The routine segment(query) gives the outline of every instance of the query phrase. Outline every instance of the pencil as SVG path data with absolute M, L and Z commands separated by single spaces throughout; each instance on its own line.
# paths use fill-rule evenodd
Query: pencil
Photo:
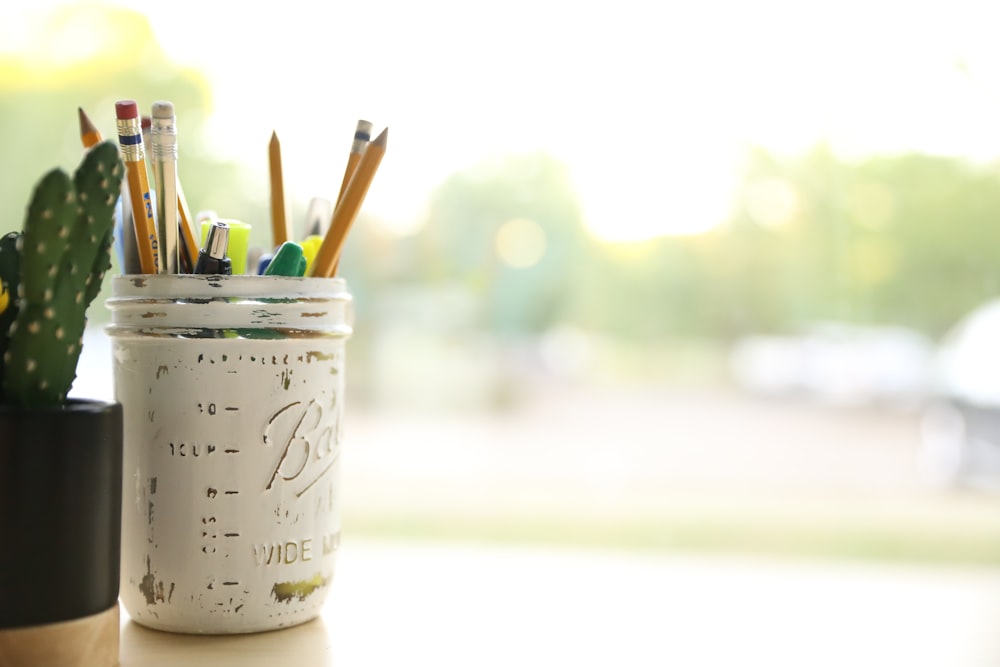
M 85 149 L 89 149 L 102 141 L 103 137 L 98 129 L 93 123 L 81 107 L 78 107 L 78 112 L 81 140 Z
M 166 101 L 157 101 L 152 106 L 151 126 L 153 169 L 157 206 L 157 233 L 159 240 L 159 273 L 175 274 L 179 272 L 179 253 L 178 240 L 179 224 L 177 182 L 177 137 L 173 103 Z
M 199 234 L 194 220 L 191 215 L 180 181 L 178 179 L 177 188 L 178 208 L 180 231 L 180 244 L 185 272 L 193 273 L 200 250 L 198 244 Z
M 328 230 L 312 264 L 312 277 L 333 277 L 347 234 L 359 211 L 379 165 L 386 150 L 388 127 L 373 140 L 368 145 L 363 154 L 353 175 L 344 191 L 343 199 L 336 207 Z
M 273 235 L 273 244 L 275 248 L 279 247 L 287 241 L 292 240 L 290 231 L 288 227 L 288 218 L 286 212 L 280 143 L 275 131 L 272 135 L 269 146 L 270 187 L 271 199 L 271 216 Z
M 158 246 L 155 220 L 151 198 L 145 161 L 140 120 L 136 103 L 132 100 L 122 100 L 115 103 L 117 133 L 126 170 L 128 188 L 133 216 L 141 270 L 145 274 L 154 274 L 158 272 Z
M 357 121 L 356 128 L 342 182 L 335 205 L 343 198 L 344 192 L 353 174 L 356 169 L 362 155 L 370 140 L 373 127 L 372 123 L 363 119 Z
M 179 236 L 178 245 L 182 252 L 179 259 L 178 272 L 183 267 L 185 272 L 193 273 L 200 251 L 197 239 L 199 235 L 195 227 L 178 175 L 176 179 Z M 152 145 L 152 118 L 148 116 L 141 116 L 141 123 L 143 134 L 143 140 L 145 144 Z M 174 119 L 174 129 L 176 133 L 176 119 Z M 159 210 L 159 198 L 157 204 Z

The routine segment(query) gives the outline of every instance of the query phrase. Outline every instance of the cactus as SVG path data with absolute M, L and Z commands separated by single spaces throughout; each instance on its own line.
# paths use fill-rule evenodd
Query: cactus
M 3 403 L 24 406 L 60 404 L 64 402 L 74 379 L 81 349 L 87 308 L 99 292 L 104 275 L 110 266 L 114 206 L 120 192 L 123 170 L 118 145 L 106 140 L 89 150 L 72 178 L 63 170 L 55 169 L 47 173 L 36 186 L 18 245 L 20 257 L 20 285 L 17 292 L 16 316 L 8 331 L 9 340 L 3 359 Z M 0 260 L 0 277 L 5 274 Z

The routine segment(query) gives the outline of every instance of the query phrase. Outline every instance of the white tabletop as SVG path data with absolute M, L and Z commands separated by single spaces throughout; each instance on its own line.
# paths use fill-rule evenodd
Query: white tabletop
M 393 665 L 575 665 L 656 665 L 881 666 L 889 665 L 962 667 L 1000 665 L 1000 571 L 665 553 L 650 553 L 344 539 L 333 589 L 321 618 L 298 627 L 253 635 L 221 637 L 184 636 L 151 631 L 123 619 L 121 643 L 121 667 L 239 667 Z

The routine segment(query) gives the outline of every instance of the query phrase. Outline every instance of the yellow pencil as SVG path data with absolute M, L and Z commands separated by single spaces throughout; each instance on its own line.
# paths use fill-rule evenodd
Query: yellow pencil
M 132 100 L 123 100 L 116 103 L 116 123 L 118 136 L 126 171 L 127 181 L 134 221 L 141 273 L 154 274 L 158 272 L 158 247 L 155 221 L 143 148 L 141 124 L 136 103 Z
M 313 262 L 311 275 L 317 277 L 333 277 L 347 234 L 359 211 L 379 165 L 386 150 L 388 127 L 373 140 L 367 146 L 350 181 L 345 189 L 341 202 L 335 209 L 328 231 Z
M 187 203 L 180 181 L 178 179 L 177 188 L 179 222 L 184 272 L 193 273 L 200 249 L 198 241 L 199 234 Z
M 275 248 L 279 247 L 284 243 L 293 239 L 288 226 L 288 217 L 286 213 L 280 144 L 275 131 L 272 135 L 269 145 L 269 154 L 271 205 L 271 215 L 273 235 L 273 243 Z
M 122 213 L 120 224 L 116 224 L 115 235 L 121 235 L 122 241 L 122 253 L 121 260 L 123 264 L 122 268 L 123 274 L 132 271 L 138 271 L 138 254 L 135 234 L 122 232 L 127 227 L 133 229 L 131 211 L 130 209 Z M 85 151 L 103 141 L 103 137 L 101 133 L 81 107 L 78 107 L 81 139 Z M 130 201 L 127 180 L 123 180 L 121 187 L 121 201 Z
M 362 155 L 370 140 L 373 127 L 372 123 L 363 119 L 357 121 L 356 128 L 342 182 L 338 196 L 335 202 L 335 206 L 340 202 L 343 197 L 344 192 L 360 161 Z
M 89 149 L 101 142 L 103 138 L 100 132 L 81 107 L 78 107 L 78 111 L 81 140 L 85 149 Z

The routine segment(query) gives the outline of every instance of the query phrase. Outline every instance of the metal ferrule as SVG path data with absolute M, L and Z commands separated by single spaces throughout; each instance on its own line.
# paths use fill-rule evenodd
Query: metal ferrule
M 116 119 L 116 128 L 123 160 L 130 162 L 137 162 L 145 159 L 144 149 L 142 141 L 142 134 L 140 121 L 137 119 Z
M 151 121 L 152 153 L 154 159 L 176 161 L 177 159 L 177 137 L 176 124 L 173 119 L 165 119 L 153 117 Z
M 359 153 L 365 149 L 371 138 L 371 133 L 373 129 L 373 123 L 366 121 L 359 121 L 356 127 L 354 138 L 352 142 L 352 152 Z

